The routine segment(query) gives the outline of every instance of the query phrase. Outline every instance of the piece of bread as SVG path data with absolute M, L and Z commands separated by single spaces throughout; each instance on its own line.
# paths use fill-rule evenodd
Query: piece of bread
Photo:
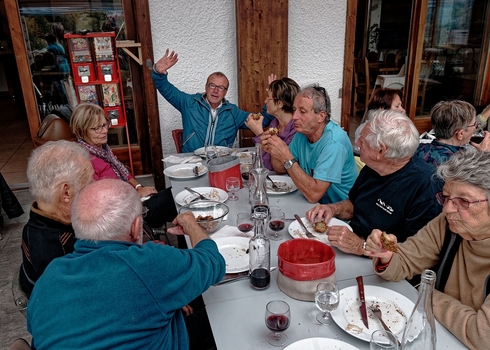
M 259 120 L 261 115 L 260 113 L 254 113 L 253 112 L 252 117 L 254 120 Z
M 268 129 L 269 133 L 271 136 L 274 135 L 278 134 L 278 129 L 273 127 L 272 127 Z
M 315 231 L 321 233 L 325 233 L 328 228 L 327 223 L 326 225 L 325 221 L 318 221 L 317 223 L 316 221 L 313 227 Z
M 388 251 L 395 252 L 399 251 L 398 250 L 397 243 L 390 238 L 387 233 L 383 231 L 380 237 L 380 242 L 383 248 L 384 249 Z

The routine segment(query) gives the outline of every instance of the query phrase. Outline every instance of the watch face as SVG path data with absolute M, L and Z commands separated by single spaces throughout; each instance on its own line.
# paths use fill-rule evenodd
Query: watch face
M 286 170 L 290 169 L 292 166 L 296 161 L 297 160 L 292 159 L 294 160 L 289 160 L 284 163 L 284 166 Z

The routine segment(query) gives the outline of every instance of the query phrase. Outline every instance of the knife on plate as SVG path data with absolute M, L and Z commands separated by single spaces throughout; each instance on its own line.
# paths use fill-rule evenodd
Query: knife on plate
M 359 307 L 361 315 L 362 320 L 365 326 L 369 329 L 368 322 L 367 312 L 366 308 L 365 297 L 364 289 L 363 278 L 362 276 L 357 276 L 356 279 L 358 286 L 359 292 L 359 296 L 361 303 L 360 307 Z

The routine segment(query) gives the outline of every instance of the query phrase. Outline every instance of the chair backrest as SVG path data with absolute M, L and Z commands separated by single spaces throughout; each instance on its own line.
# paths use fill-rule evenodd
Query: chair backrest
M 355 85 L 357 88 L 357 86 L 365 84 L 367 91 L 370 91 L 369 63 L 368 60 L 365 56 L 364 58 L 355 58 L 354 61 L 354 71 Z
M 175 145 L 177 153 L 182 153 L 182 145 L 183 141 L 182 137 L 183 129 L 176 129 L 172 130 L 172 135 Z
M 46 116 L 41 124 L 37 134 L 34 140 L 35 146 L 38 147 L 49 141 L 65 140 L 74 141 L 76 140 L 76 136 L 73 133 L 68 122 L 61 118 L 53 114 L 51 114 Z

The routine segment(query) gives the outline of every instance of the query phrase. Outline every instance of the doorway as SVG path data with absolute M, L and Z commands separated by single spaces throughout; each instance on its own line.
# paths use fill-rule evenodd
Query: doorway
M 4 0 L 0 0 L 0 110 L 0 158 L 0 171 L 11 188 L 21 188 L 27 186 L 27 178 L 26 174 L 27 160 L 33 148 L 29 128 L 28 122 L 23 100 L 17 66 L 13 50 L 9 27 L 8 19 L 6 15 Z

